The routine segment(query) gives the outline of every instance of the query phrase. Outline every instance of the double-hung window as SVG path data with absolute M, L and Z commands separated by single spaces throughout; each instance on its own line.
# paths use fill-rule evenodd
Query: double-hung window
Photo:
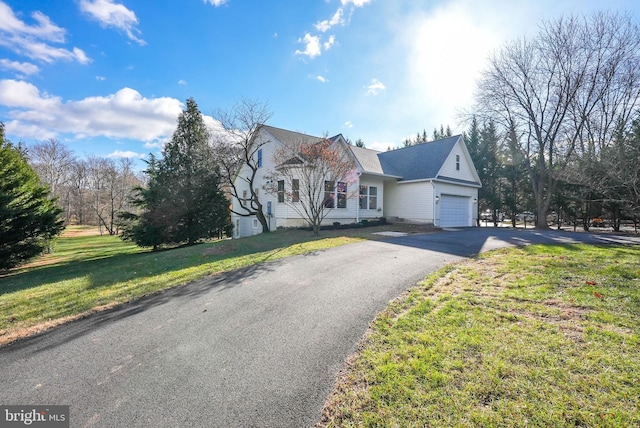
M 299 179 L 292 179 L 292 202 L 299 202 L 300 200 L 299 187 Z
M 335 208 L 335 190 L 333 181 L 325 181 L 324 186 L 324 193 L 323 206 L 326 208 Z
M 278 180 L 277 185 L 277 197 L 278 203 L 284 203 L 285 201 L 285 184 L 284 180 Z
M 325 181 L 324 190 L 324 207 L 329 208 L 346 208 L 347 194 L 347 182 L 341 182 Z
M 374 210 L 376 210 L 378 206 L 377 205 L 377 187 L 373 186 L 369 186 L 369 201 L 368 208 Z
M 347 183 L 345 182 L 338 182 L 336 183 L 337 197 L 337 208 L 346 208 L 347 194 Z
M 371 186 L 361 185 L 359 193 L 359 209 L 370 209 L 374 210 L 377 209 L 377 187 Z

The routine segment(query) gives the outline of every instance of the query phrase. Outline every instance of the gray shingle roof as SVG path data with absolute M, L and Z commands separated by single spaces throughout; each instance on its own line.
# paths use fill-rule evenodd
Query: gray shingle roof
M 267 125 L 263 125 L 263 129 L 268 132 L 281 142 L 286 145 L 291 145 L 302 141 L 309 142 L 317 142 L 322 140 L 323 138 L 301 133 L 274 127 Z
M 355 146 L 349 146 L 352 152 L 360 165 L 366 173 L 379 174 L 385 174 L 383 169 L 378 156 L 381 152 L 376 151 L 371 149 L 363 148 Z
M 436 178 L 446 159 L 461 136 L 457 135 L 448 138 L 384 152 L 350 145 L 350 149 L 365 173 L 398 177 L 403 181 Z M 274 127 L 267 125 L 263 125 L 264 130 L 268 132 L 275 138 L 287 146 L 303 141 L 310 142 L 319 142 L 324 138 Z M 329 138 L 333 141 L 337 140 L 339 135 Z
M 439 140 L 415 145 L 404 148 L 383 152 L 378 154 L 382 168 L 385 174 L 401 176 L 403 181 L 435 178 L 454 146 L 462 136 L 458 135 Z

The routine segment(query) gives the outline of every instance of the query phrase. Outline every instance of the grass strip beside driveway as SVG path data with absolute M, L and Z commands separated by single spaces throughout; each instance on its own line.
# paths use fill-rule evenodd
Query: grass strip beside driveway
M 349 236 L 328 233 L 318 238 L 313 237 L 310 232 L 293 230 L 275 232 L 235 241 L 227 240 L 155 252 L 142 249 L 130 243 L 126 243 L 114 236 L 64 236 L 58 239 L 53 252 L 20 269 L 16 269 L 0 277 L 0 344 L 4 344 L 110 307 L 150 294 L 199 279 L 206 276 L 281 258 L 320 250 L 361 240 L 356 234 Z
M 555 246 L 538 245 L 493 252 L 439 271 L 395 301 L 373 322 L 356 355 L 350 358 L 323 412 L 323 419 L 319 426 L 341 427 L 358 426 L 453 426 L 466 427 L 489 426 L 612 426 L 640 426 L 640 246 L 600 247 L 583 245 Z

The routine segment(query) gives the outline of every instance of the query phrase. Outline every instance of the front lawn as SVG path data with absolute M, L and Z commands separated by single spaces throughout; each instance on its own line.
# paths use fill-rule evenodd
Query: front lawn
M 109 308 L 161 290 L 177 286 L 211 275 L 271 260 L 315 251 L 360 240 L 357 235 L 352 236 L 324 233 L 319 237 L 303 231 L 280 231 L 235 241 L 227 240 L 155 252 L 139 248 L 114 236 L 78 233 L 79 229 L 72 227 L 56 241 L 53 253 L 43 256 L 26 266 L 11 271 L 0 276 L 0 344 L 7 343 L 97 311 Z
M 497 251 L 441 270 L 397 300 L 373 322 L 356 355 L 351 358 L 336 385 L 336 389 L 325 408 L 320 426 L 340 427 L 359 426 L 384 427 L 491 427 L 495 426 L 604 427 L 640 426 L 640 247 L 600 247 L 572 245 L 568 246 L 535 246 Z
M 98 234 L 97 229 L 84 226 L 70 226 L 55 243 L 53 253 L 38 258 L 29 264 L 0 275 L 0 345 L 4 344 L 110 307 L 211 275 L 290 256 L 312 252 L 365 239 L 380 239 L 374 232 L 385 231 L 401 231 L 407 233 L 421 233 L 434 230 L 428 226 L 404 224 L 324 231 L 317 237 L 310 232 L 301 230 L 279 230 L 238 240 L 224 240 L 154 252 L 121 241 L 118 237 Z

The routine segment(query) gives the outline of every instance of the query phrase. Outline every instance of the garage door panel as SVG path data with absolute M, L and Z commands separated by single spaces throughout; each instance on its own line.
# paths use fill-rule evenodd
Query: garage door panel
M 441 195 L 440 222 L 441 227 L 454 227 L 469 226 L 469 216 L 470 198 L 465 196 L 447 195 Z

